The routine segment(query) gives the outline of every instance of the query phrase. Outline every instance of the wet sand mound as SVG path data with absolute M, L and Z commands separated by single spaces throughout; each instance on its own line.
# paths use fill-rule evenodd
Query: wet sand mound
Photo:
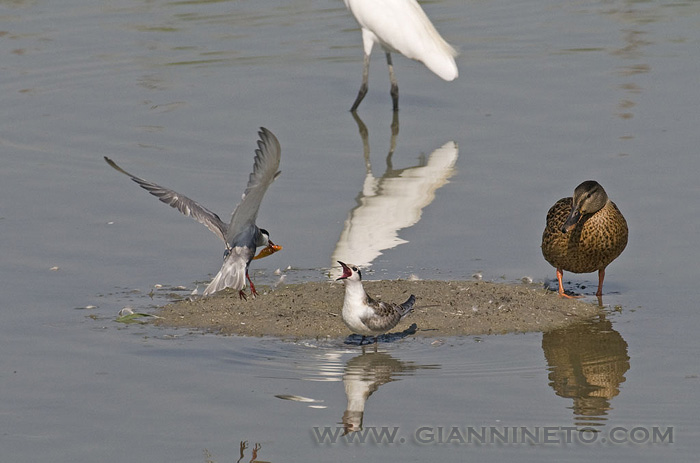
M 369 295 L 380 300 L 403 303 L 410 294 L 415 294 L 417 299 L 413 313 L 397 326 L 395 331 L 403 331 L 415 322 L 418 328 L 416 335 L 427 336 L 449 336 L 544 331 L 560 328 L 595 316 L 599 310 L 598 305 L 562 298 L 538 285 L 495 283 L 479 281 L 423 281 L 386 280 L 362 282 Z M 215 296 L 191 301 L 180 301 L 161 308 L 156 325 L 182 327 L 223 334 L 293 338 L 347 337 L 350 333 L 340 317 L 344 294 L 343 284 L 339 282 L 313 282 L 288 285 L 274 289 L 258 287 L 259 295 L 256 299 L 240 300 L 236 291 L 225 291 Z

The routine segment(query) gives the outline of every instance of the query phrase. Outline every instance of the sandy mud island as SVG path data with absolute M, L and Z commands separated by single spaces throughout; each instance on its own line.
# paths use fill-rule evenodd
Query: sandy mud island
M 401 303 L 414 293 L 417 299 L 413 313 L 396 327 L 395 331 L 403 331 L 415 322 L 417 326 L 416 335 L 432 337 L 540 331 L 549 331 L 591 318 L 599 313 L 600 307 L 596 304 L 561 298 L 554 292 L 546 290 L 540 285 L 495 283 L 480 281 L 426 281 L 385 280 L 363 282 L 367 293 L 381 300 Z M 342 338 L 351 334 L 340 317 L 344 294 L 343 283 L 326 281 L 287 285 L 276 288 L 258 287 L 259 297 L 245 301 L 239 299 L 237 292 L 227 290 L 213 297 L 172 303 L 159 310 L 156 325 L 181 327 L 215 333 L 254 336 L 275 336 L 285 338 Z

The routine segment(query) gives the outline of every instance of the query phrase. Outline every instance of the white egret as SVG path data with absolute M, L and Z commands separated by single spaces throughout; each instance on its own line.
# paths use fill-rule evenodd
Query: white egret
M 356 99 L 351 108 L 352 113 L 356 111 L 367 92 L 370 55 L 374 44 L 378 43 L 385 51 L 391 85 L 390 91 L 393 103 L 393 110 L 398 112 L 398 85 L 394 74 L 391 53 L 398 52 L 411 59 L 419 61 L 444 80 L 451 81 L 458 77 L 458 70 L 454 58 L 458 52 L 442 38 L 416 0 L 343 0 L 361 27 L 364 51 L 364 61 L 362 83 Z

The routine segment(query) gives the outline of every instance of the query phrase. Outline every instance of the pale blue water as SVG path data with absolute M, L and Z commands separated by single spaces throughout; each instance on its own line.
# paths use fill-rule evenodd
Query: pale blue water
M 341 1 L 71 2 L 14 1 L 0 3 L 0 227 L 3 245 L 0 263 L 0 452 L 3 461 L 235 461 L 245 440 L 244 458 L 268 461 L 424 460 L 525 460 L 694 461 L 697 455 L 699 380 L 696 287 L 699 276 L 697 118 L 700 59 L 700 5 L 696 2 L 490 2 L 435 1 L 422 4 L 446 39 L 460 49 L 460 79 L 446 84 L 420 65 L 397 56 L 393 59 L 401 91 L 398 135 L 390 159 L 392 113 L 382 53 L 373 56 L 369 93 L 358 112 L 368 131 L 369 156 L 366 160 L 358 125 L 348 112 L 361 82 L 361 34 Z M 585 179 L 598 179 L 624 213 L 631 229 L 628 249 L 608 269 L 605 285 L 607 321 L 561 333 L 433 339 L 405 339 L 366 353 L 335 340 L 300 343 L 207 335 L 114 323 L 118 310 L 127 305 L 143 310 L 166 301 L 166 289 L 147 296 L 156 284 L 193 289 L 218 270 L 223 247 L 205 228 L 161 204 L 103 163 L 106 154 L 133 173 L 180 191 L 227 218 L 244 190 L 260 125 L 274 131 L 283 146 L 282 175 L 267 193 L 258 221 L 285 250 L 253 265 L 255 282 L 274 284 L 278 267 L 289 281 L 324 280 L 352 218 L 365 228 L 374 211 L 411 210 L 381 231 L 387 244 L 373 250 L 367 278 L 469 278 L 480 271 L 487 280 L 552 280 L 555 271 L 540 256 L 539 241 L 547 208 Z M 589 423 L 598 430 L 595 443 L 537 442 L 460 443 L 458 434 L 437 436 L 449 429 L 559 429 Z M 317 443 L 314 428 L 341 426 L 348 398 L 365 389 L 375 390 L 364 405 L 363 429 L 398 428 L 395 443 Z M 567 274 L 567 280 L 593 294 L 597 276 Z M 651 442 L 654 432 L 673 428 L 673 442 Z M 437 149 L 456 145 L 437 170 Z M 277 395 L 303 396 L 317 402 L 282 401 Z M 416 195 L 412 205 L 393 206 L 409 195 Z

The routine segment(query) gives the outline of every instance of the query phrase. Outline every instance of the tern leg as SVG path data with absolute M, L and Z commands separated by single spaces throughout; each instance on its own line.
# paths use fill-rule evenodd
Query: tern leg
M 564 291 L 562 279 L 563 277 L 563 271 L 561 268 L 557 268 L 556 271 L 558 282 L 559 289 L 558 293 L 560 297 L 571 298 L 569 299 L 580 298 L 584 296 L 573 296 L 568 294 Z
M 391 85 L 390 93 L 392 98 L 393 106 L 393 111 L 396 112 L 398 111 L 398 103 L 399 93 L 398 84 L 394 72 L 392 60 L 390 52 L 386 52 L 386 57 Z
M 250 285 L 251 290 L 251 294 L 255 297 L 258 295 L 254 285 L 252 281 L 249 276 L 247 269 L 246 270 L 246 276 Z
M 368 91 L 368 75 L 369 71 L 370 55 L 364 54 L 363 64 L 363 68 L 362 83 L 357 96 L 350 110 L 351 112 L 355 112 Z
M 596 293 L 596 296 L 601 297 L 602 295 L 603 282 L 605 275 L 605 268 L 601 269 L 600 269 L 598 273 L 599 281 L 598 289 Z

